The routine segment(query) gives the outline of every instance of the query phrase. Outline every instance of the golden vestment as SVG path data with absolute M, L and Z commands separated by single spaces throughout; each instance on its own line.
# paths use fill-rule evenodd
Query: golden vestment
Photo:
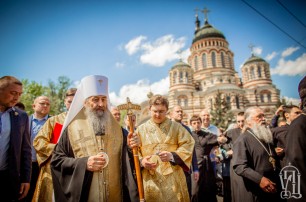
M 151 159 L 159 164 L 155 171 L 151 170 L 143 169 L 142 173 L 144 188 L 144 194 L 146 202 L 166 201 L 169 202 L 188 202 L 190 201 L 184 172 L 181 166 L 173 164 L 169 162 L 162 162 L 160 158 L 156 154 L 161 151 L 173 152 L 178 155 L 187 167 L 190 168 L 194 146 L 194 140 L 187 130 L 180 124 L 176 122 L 173 122 L 167 118 L 163 123 L 159 124 L 154 123 L 152 119 L 149 120 L 138 127 L 136 132 L 140 135 L 141 142 L 140 153 L 140 158 L 147 156 L 153 155 Z
M 105 111 L 105 116 L 109 117 L 105 125 L 105 135 L 97 136 L 95 135 L 92 127 L 88 122 L 83 109 L 71 122 L 67 128 L 67 132 L 73 151 L 75 158 L 81 158 L 96 155 L 100 152 L 106 152 L 109 158 L 109 164 L 99 172 L 94 172 L 89 193 L 88 202 L 92 201 L 97 202 L 114 201 L 118 202 L 122 201 L 122 180 L 121 176 L 122 162 L 122 156 L 123 136 L 121 127 L 114 119 L 109 111 Z
M 67 113 L 67 111 L 56 116 L 50 117 L 43 126 L 33 141 L 33 145 L 37 153 L 37 160 L 40 167 L 40 171 L 37 182 L 32 202 L 38 202 L 45 201 L 47 202 L 52 201 L 53 191 L 52 177 L 51 175 L 50 162 L 52 153 L 56 144 L 51 143 L 51 141 L 53 134 L 54 127 L 56 123 L 63 124 Z

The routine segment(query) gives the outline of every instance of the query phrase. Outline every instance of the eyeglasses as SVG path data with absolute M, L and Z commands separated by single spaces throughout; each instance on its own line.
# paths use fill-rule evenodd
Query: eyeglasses
M 51 104 L 47 103 L 38 103 L 42 106 L 49 106 Z

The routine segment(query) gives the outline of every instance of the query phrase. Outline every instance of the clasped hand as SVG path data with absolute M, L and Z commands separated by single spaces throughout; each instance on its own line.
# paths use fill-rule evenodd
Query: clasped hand
M 103 153 L 101 153 L 94 156 L 90 156 L 88 159 L 87 164 L 87 170 L 90 171 L 94 172 L 97 171 L 101 171 L 104 166 L 105 166 L 106 162 L 106 160 Z
M 148 156 L 147 156 L 142 159 L 141 163 L 143 167 L 149 170 L 154 170 L 158 166 L 158 162 L 151 159 L 152 157 L 152 155 Z M 158 155 L 162 162 L 168 162 L 173 159 L 173 156 L 171 152 L 165 151 L 163 151 L 156 154 L 157 155 Z
M 138 133 L 129 133 L 127 139 L 128 145 L 130 148 L 139 147 L 140 145 L 140 139 L 138 135 L 136 134 Z

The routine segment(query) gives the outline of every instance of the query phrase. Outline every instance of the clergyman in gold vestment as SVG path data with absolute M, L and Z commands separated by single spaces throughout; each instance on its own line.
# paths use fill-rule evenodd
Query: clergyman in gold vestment
M 33 145 L 36 151 L 37 155 L 37 160 L 40 168 L 40 172 L 38 178 L 32 202 L 39 202 L 43 201 L 47 202 L 52 201 L 53 192 L 53 188 L 51 172 L 50 165 L 51 156 L 56 143 L 53 140 L 54 136 L 54 132 L 61 132 L 59 131 L 54 131 L 55 126 L 62 126 L 64 122 L 67 112 L 64 112 L 56 116 L 49 118 L 43 126 L 40 131 L 35 138 L 33 142 Z M 64 103 L 68 111 L 74 96 L 77 89 L 75 88 L 71 88 L 66 91 Z
M 144 188 L 144 194 L 146 202 L 190 202 L 185 176 L 183 170 L 189 171 L 192 158 L 192 153 L 194 149 L 194 141 L 192 137 L 182 125 L 167 118 L 166 114 L 168 110 L 168 100 L 162 96 L 156 95 L 150 99 L 149 103 L 150 107 L 151 119 L 138 127 L 136 131 L 140 137 L 141 143 L 140 151 L 141 165 L 143 168 L 142 173 Z
M 97 202 L 121 202 L 128 198 L 125 191 L 125 155 L 127 151 L 126 140 L 123 135 L 121 127 L 113 117 L 108 109 L 109 98 L 108 93 L 108 80 L 105 76 L 94 75 L 85 77 L 82 79 L 64 123 L 61 136 L 54 150 L 51 160 L 51 171 L 54 188 L 54 193 L 55 201 L 63 202 L 67 201 L 72 202 L 80 201 Z M 137 144 L 132 144 L 129 139 L 131 147 L 137 146 Z

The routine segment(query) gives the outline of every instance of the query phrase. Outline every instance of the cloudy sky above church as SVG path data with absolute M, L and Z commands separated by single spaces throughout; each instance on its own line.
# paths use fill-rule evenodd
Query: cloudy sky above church
M 114 105 L 124 102 L 128 95 L 133 102 L 141 102 L 147 99 L 146 95 L 150 90 L 154 93 L 167 94 L 169 86 L 168 73 L 172 66 L 181 58 L 186 62 L 194 34 L 196 9 L 203 10 L 205 7 L 209 9 L 208 18 L 209 23 L 224 34 L 231 50 L 234 54 L 234 61 L 235 69 L 241 77 L 241 66 L 251 55 L 250 44 L 254 44 L 253 53 L 270 63 L 273 83 L 281 90 L 281 97 L 298 98 L 297 86 L 302 77 L 306 74 L 306 2 L 302 0 L 271 0 L 267 1 L 243 0 L 236 1 L 220 0 L 112 0 L 87 1 L 69 0 L 19 1 L 1 0 L 0 5 L 0 75 L 12 75 L 22 79 L 29 79 L 46 85 L 49 80 L 56 81 L 59 76 L 66 76 L 74 81 L 75 86 L 85 76 L 95 74 L 106 75 L 109 79 L 109 86 L 111 101 Z M 204 20 L 204 14 L 199 10 L 199 17 L 202 27 Z

